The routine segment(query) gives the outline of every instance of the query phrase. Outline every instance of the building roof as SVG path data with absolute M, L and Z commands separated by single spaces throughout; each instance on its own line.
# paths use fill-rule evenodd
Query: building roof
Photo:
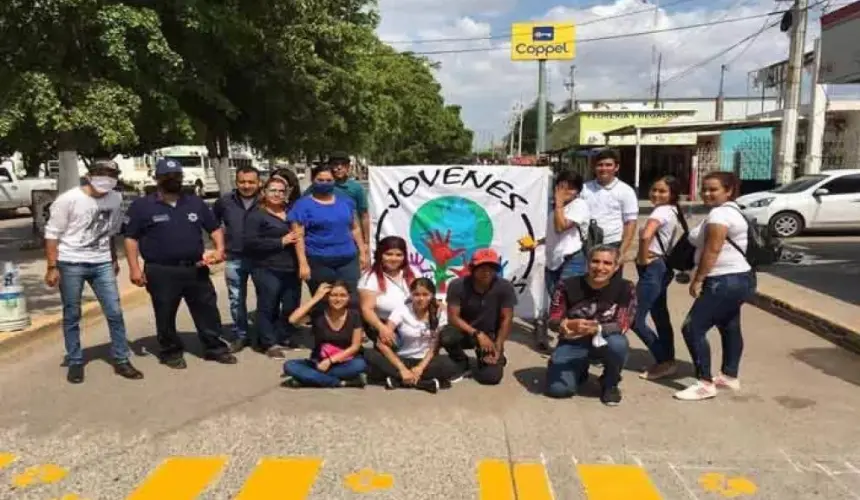
M 622 136 L 635 135 L 638 128 L 643 134 L 701 133 L 702 132 L 716 132 L 728 130 L 738 130 L 768 127 L 778 127 L 781 123 L 781 118 L 762 118 L 764 119 L 746 120 L 732 120 L 701 122 L 685 122 L 654 125 L 643 125 L 639 126 L 631 125 L 604 132 L 604 136 Z

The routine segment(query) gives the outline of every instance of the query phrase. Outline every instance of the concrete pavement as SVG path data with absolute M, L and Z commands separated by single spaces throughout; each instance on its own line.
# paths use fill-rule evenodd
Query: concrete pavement
M 591 385 L 583 396 L 567 401 L 553 401 L 539 395 L 546 359 L 529 348 L 527 336 L 518 335 L 509 347 L 510 363 L 502 386 L 481 388 L 468 379 L 435 396 L 412 391 L 280 389 L 280 363 L 245 350 L 236 366 L 213 365 L 190 354 L 188 371 L 176 372 L 159 365 L 152 354 L 133 358 L 146 375 L 144 381 L 127 381 L 113 375 L 105 362 L 107 335 L 101 320 L 86 323 L 87 382 L 73 387 L 64 381 L 61 338 L 14 361 L 0 361 L 0 498 L 42 500 L 51 498 L 161 500 L 219 499 L 347 499 L 361 496 L 383 499 L 568 499 L 611 500 L 746 498 L 781 499 L 860 499 L 860 454 L 856 425 L 860 402 L 860 358 L 751 306 L 744 310 L 746 350 L 742 367 L 743 391 L 705 402 L 684 403 L 671 400 L 672 392 L 689 380 L 690 366 L 686 362 L 679 379 L 660 384 L 644 382 L 635 376 L 649 361 L 640 342 L 631 334 L 633 349 L 622 386 L 624 401 L 618 409 L 601 406 Z M 125 313 L 137 353 L 154 352 L 152 311 L 144 306 Z M 690 302 L 684 286 L 672 285 L 670 303 L 678 329 Z M 191 320 L 182 308 L 180 330 L 192 332 Z M 227 311 L 222 277 L 216 277 L 225 318 Z M 688 358 L 680 337 L 675 341 L 682 360 Z M 712 335 L 712 347 L 717 357 L 720 342 Z M 194 353 L 198 345 L 190 333 L 188 345 Z

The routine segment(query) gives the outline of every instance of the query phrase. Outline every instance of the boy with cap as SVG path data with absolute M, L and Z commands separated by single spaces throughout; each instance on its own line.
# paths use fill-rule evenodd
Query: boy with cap
M 81 301 L 84 284 L 88 283 L 93 290 L 101 306 L 109 328 L 114 369 L 117 374 L 128 379 L 141 379 L 144 375 L 129 362 L 129 350 L 116 277 L 119 271 L 116 249 L 113 239 L 120 229 L 122 196 L 114 190 L 119 176 L 119 169 L 114 161 L 95 162 L 90 169 L 83 185 L 60 194 L 50 207 L 50 216 L 45 229 L 45 240 L 47 267 L 45 282 L 51 288 L 59 286 L 63 308 L 63 332 L 66 351 L 65 361 L 68 367 L 67 380 L 75 384 L 84 382 L 84 361 L 80 338 Z
M 515 289 L 509 281 L 498 275 L 501 270 L 500 257 L 494 250 L 487 248 L 475 251 L 470 262 L 468 275 L 454 280 L 449 284 L 446 298 L 448 323 L 441 331 L 441 342 L 451 359 L 465 371 L 469 369 L 469 360 L 464 349 L 476 349 L 477 367 L 472 376 L 479 383 L 485 385 L 496 385 L 502 381 L 505 363 L 504 345 L 510 334 L 517 299 Z
M 212 212 L 202 199 L 194 195 L 182 193 L 183 174 L 181 165 L 175 160 L 165 158 L 157 161 L 155 175 L 158 191 L 133 202 L 126 215 L 124 228 L 125 246 L 131 280 L 137 286 L 146 287 L 152 299 L 156 320 L 157 338 L 160 345 L 161 362 L 174 369 L 183 369 L 187 366 L 183 358 L 184 346 L 176 330 L 176 316 L 180 302 L 184 298 L 197 328 L 205 359 L 224 364 L 234 364 L 238 361 L 229 351 L 227 345 L 220 339 L 221 325 L 215 290 L 211 280 L 209 266 L 223 261 L 225 256 L 223 231 Z M 213 251 L 204 252 L 203 230 L 208 233 L 215 247 Z M 139 256 L 145 261 L 145 268 L 141 270 Z

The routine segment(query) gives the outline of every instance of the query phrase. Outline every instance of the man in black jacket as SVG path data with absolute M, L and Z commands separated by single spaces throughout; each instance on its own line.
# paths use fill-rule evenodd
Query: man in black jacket
M 231 350 L 236 353 L 249 345 L 248 335 L 247 287 L 251 269 L 248 261 L 243 254 L 243 224 L 248 211 L 256 208 L 260 187 L 260 179 L 258 170 L 251 166 L 242 166 L 236 170 L 236 189 L 232 192 L 224 195 L 214 203 L 213 209 L 217 222 L 225 227 L 226 249 L 225 277 L 228 291 L 231 316 L 233 320 Z
M 619 250 L 611 246 L 596 246 L 588 253 L 588 275 L 568 278 L 563 281 L 554 294 L 550 311 L 549 327 L 559 333 L 559 341 L 548 363 L 546 392 L 549 397 L 566 398 L 575 395 L 579 386 L 588 379 L 589 359 L 599 359 L 603 361 L 604 371 L 601 377 L 601 401 L 608 406 L 617 406 L 621 401 L 621 394 L 618 387 L 629 350 L 629 344 L 625 334 L 629 330 L 636 308 L 635 287 L 630 281 L 613 277 L 621 266 L 621 256 Z

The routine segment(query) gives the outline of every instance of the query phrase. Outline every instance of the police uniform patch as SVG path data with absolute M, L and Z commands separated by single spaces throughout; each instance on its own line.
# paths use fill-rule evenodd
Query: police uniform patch
M 196 222 L 198 219 L 198 215 L 195 213 L 188 213 L 187 216 L 189 222 Z

